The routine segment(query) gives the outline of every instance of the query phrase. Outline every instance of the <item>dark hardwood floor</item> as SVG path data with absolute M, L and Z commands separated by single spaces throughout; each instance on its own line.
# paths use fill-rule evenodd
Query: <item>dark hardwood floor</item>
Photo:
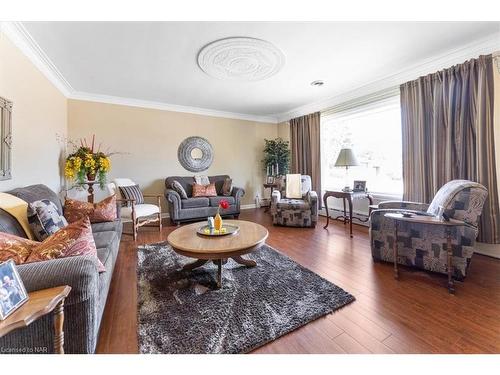
M 445 276 L 418 271 L 402 267 L 399 282 L 393 279 L 392 264 L 372 262 L 367 227 L 354 226 L 354 239 L 349 238 L 348 227 L 339 222 L 331 223 L 328 230 L 323 229 L 326 220 L 322 217 L 316 229 L 298 229 L 272 226 L 269 214 L 264 213 L 264 209 L 244 210 L 239 219 L 259 222 L 270 230 L 267 243 L 301 264 L 348 291 L 356 297 L 356 301 L 338 311 L 310 323 L 256 350 L 255 353 L 500 353 L 500 260 L 478 255 L 473 256 L 469 275 L 466 282 L 456 284 L 456 296 L 447 293 Z M 137 353 L 136 246 L 141 244 L 165 241 L 167 236 L 175 227 L 166 225 L 161 235 L 155 227 L 140 228 L 137 244 L 130 235 L 123 235 L 120 250 L 104 315 L 97 349 L 97 353 Z

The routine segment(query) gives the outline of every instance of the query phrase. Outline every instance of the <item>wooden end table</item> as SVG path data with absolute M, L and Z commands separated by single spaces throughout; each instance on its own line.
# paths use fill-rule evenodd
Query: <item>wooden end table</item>
M 167 240 L 172 247 L 174 251 L 181 255 L 192 258 L 197 260 L 184 266 L 182 271 L 190 271 L 201 266 L 210 261 L 217 265 L 217 288 L 222 287 L 222 265 L 226 263 L 227 259 L 231 258 L 238 263 L 249 267 L 253 267 L 257 265 L 255 261 L 243 258 L 242 255 L 247 254 L 263 246 L 268 236 L 268 232 L 266 228 L 259 224 L 247 221 L 237 220 L 223 220 L 226 223 L 239 226 L 239 230 L 236 234 L 214 237 L 204 236 L 197 233 L 197 229 L 205 223 L 196 223 L 184 226 L 170 233 Z
M 27 302 L 3 321 L 0 321 L 0 337 L 5 335 L 14 330 L 28 326 L 38 319 L 52 312 L 53 312 L 54 328 L 54 350 L 56 354 L 64 354 L 64 333 L 63 329 L 64 317 L 64 301 L 70 292 L 72 287 L 66 285 L 32 292 L 28 294 L 29 298 Z
M 388 213 L 383 216 L 394 219 L 395 225 L 395 238 L 393 246 L 394 266 L 394 278 L 399 279 L 398 261 L 397 263 L 398 253 L 398 234 L 400 222 L 405 221 L 403 222 L 417 223 L 435 225 L 442 225 L 446 226 L 446 239 L 447 261 L 448 290 L 450 294 L 455 294 L 454 281 L 452 275 L 452 260 L 453 252 L 451 240 L 452 240 L 452 228 L 467 225 L 463 222 L 458 220 L 452 219 L 448 221 L 441 220 L 433 216 L 419 215 L 414 215 L 410 217 L 406 217 L 399 213 Z
M 350 237 L 353 238 L 352 229 L 352 220 L 356 219 L 362 222 L 367 222 L 369 218 L 365 219 L 360 219 L 356 217 L 353 217 L 353 200 L 362 199 L 369 199 L 369 206 L 373 205 L 373 200 L 372 196 L 368 193 L 363 191 L 333 191 L 327 190 L 323 197 L 323 201 L 325 208 L 327 216 L 327 222 L 323 229 L 325 229 L 329 226 L 330 215 L 327 202 L 327 198 L 331 197 L 343 199 L 343 215 L 338 216 L 332 219 L 336 220 L 343 219 L 344 225 L 349 222 L 350 228 Z M 347 216 L 346 209 L 346 201 L 348 202 L 349 216 Z

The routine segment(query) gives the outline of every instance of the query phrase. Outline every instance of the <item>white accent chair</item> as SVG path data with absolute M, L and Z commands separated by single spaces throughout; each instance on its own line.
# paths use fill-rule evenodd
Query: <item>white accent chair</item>
M 143 194 L 144 198 L 157 198 L 156 204 L 150 204 L 146 203 L 140 204 L 136 204 L 134 199 L 125 199 L 121 194 L 119 187 L 138 185 L 135 182 L 127 178 L 116 178 L 112 183 L 108 184 L 108 190 L 111 195 L 116 194 L 117 198 L 117 202 L 127 203 L 127 206 L 122 206 L 120 212 L 121 218 L 132 220 L 134 242 L 137 238 L 138 227 L 155 222 L 158 222 L 159 231 L 161 232 L 162 226 L 161 195 L 147 195 Z

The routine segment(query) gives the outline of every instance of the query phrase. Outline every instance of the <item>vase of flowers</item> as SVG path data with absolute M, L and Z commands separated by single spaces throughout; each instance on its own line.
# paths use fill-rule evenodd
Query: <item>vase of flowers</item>
M 229 208 L 229 204 L 227 200 L 221 200 L 217 208 L 217 213 L 214 219 L 214 226 L 215 230 L 220 231 L 222 228 L 223 223 L 222 218 L 220 214 L 220 208 L 225 209 Z
M 89 181 L 97 181 L 102 189 L 105 187 L 107 173 L 110 171 L 111 165 L 109 158 L 110 155 L 100 151 L 100 144 L 97 150 L 95 150 L 95 134 L 90 145 L 88 145 L 86 139 L 81 139 L 79 147 L 66 158 L 65 167 L 65 177 L 69 180 L 75 180 L 82 185 Z

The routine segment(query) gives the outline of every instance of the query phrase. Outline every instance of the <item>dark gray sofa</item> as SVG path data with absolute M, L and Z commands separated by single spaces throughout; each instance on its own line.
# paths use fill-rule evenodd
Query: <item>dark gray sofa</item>
M 72 290 L 65 301 L 64 316 L 65 353 L 94 353 L 96 346 L 99 329 L 118 252 L 122 230 L 122 221 L 118 219 L 113 222 L 91 224 L 97 249 L 98 257 L 107 270 L 101 273 L 97 271 L 95 259 L 90 256 L 77 256 L 16 266 L 28 292 L 61 285 L 70 285 Z M 46 349 L 49 353 L 53 353 L 53 326 L 52 317 L 48 315 L 36 321 L 29 326 L 12 332 L 0 339 L 0 353 L 24 353 L 37 348 L 42 352 Z M 57 194 L 44 185 L 34 185 L 20 188 L 7 192 L 29 202 L 47 198 L 61 208 L 61 203 Z M 0 209 L 0 231 L 26 237 L 25 233 L 19 224 L 10 214 Z
M 230 177 L 226 175 L 219 175 L 217 176 L 209 176 L 210 183 L 215 183 L 216 190 L 218 195 L 217 197 L 192 197 L 192 186 L 195 182 L 194 177 L 185 177 L 177 176 L 167 177 L 165 181 L 165 188 L 166 186 L 165 196 L 169 204 L 169 213 L 171 221 L 176 224 L 184 221 L 188 221 L 205 219 L 210 216 L 216 216 L 217 208 L 221 199 L 227 200 L 230 206 L 227 210 L 221 210 L 221 216 L 228 217 L 238 218 L 240 211 L 240 207 L 241 199 L 245 193 L 244 189 L 232 186 L 231 196 L 222 196 L 222 187 L 226 178 Z M 181 199 L 180 195 L 175 191 L 171 189 L 172 183 L 174 180 L 178 181 L 186 191 L 188 199 Z

